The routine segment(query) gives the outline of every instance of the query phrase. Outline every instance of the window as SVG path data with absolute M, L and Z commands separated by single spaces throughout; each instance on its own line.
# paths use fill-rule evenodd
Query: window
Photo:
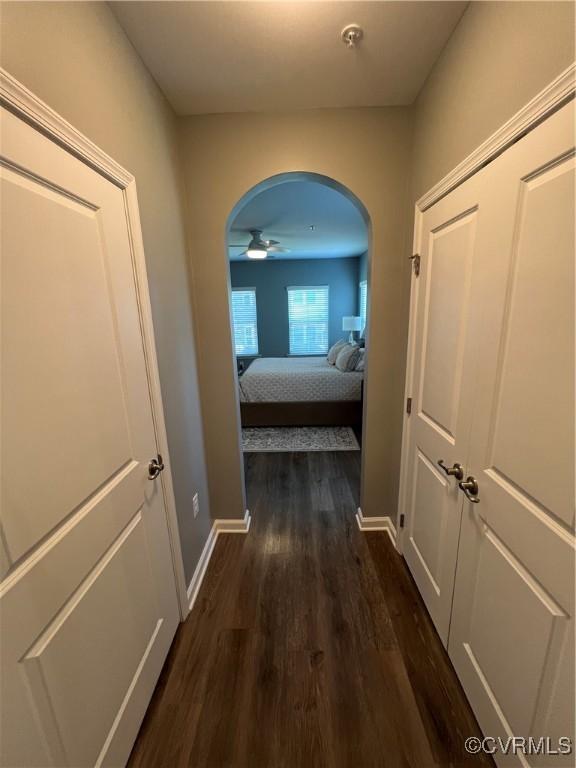
M 255 288 L 232 289 L 232 309 L 234 344 L 236 356 L 247 356 L 258 355 L 258 336 L 257 325 L 256 292 Z
M 361 324 L 362 328 L 361 333 L 363 333 L 366 325 L 367 301 L 367 281 L 365 280 L 360 282 L 359 287 L 359 301 L 360 305 L 359 314 L 361 318 Z
M 325 354 L 328 350 L 328 323 L 329 311 L 328 302 L 329 286 L 305 286 L 303 287 L 288 287 L 289 345 L 290 355 L 304 355 Z

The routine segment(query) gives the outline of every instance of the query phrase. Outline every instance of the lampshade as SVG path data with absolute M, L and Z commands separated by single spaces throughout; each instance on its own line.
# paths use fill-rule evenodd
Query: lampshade
M 362 321 L 360 316 L 343 316 L 342 321 L 342 331 L 361 331 L 361 323 Z

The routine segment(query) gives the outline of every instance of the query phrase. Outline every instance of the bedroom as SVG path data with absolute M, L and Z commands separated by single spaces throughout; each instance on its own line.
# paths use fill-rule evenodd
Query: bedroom
M 322 179 L 293 174 L 271 187 L 260 189 L 232 217 L 229 236 L 231 332 L 234 344 L 244 448 L 245 452 L 284 450 L 358 450 L 362 431 L 363 380 L 367 354 L 366 341 L 368 286 L 368 226 L 357 202 Z

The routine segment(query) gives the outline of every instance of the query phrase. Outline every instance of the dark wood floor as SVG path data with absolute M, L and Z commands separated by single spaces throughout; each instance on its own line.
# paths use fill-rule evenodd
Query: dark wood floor
M 384 532 L 360 533 L 353 516 L 358 503 L 360 453 L 336 453 L 246 454 L 247 489 L 253 524 L 249 534 L 220 536 L 193 612 L 179 630 L 130 759 L 131 768 L 219 767 L 274 768 L 376 768 L 493 765 L 487 757 L 466 755 L 463 740 L 480 731 L 404 563 Z

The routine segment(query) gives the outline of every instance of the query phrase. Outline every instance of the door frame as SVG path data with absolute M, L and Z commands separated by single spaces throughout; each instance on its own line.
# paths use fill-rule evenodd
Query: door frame
M 425 211 L 493 160 L 510 146 L 575 97 L 576 91 L 576 61 L 568 67 L 477 148 L 419 199 L 415 204 L 414 220 L 413 255 L 421 253 L 423 215 Z M 403 552 L 404 527 L 400 526 L 401 515 L 407 515 L 409 449 L 410 441 L 410 415 L 404 407 L 401 453 L 400 484 L 398 501 L 396 546 L 399 552 Z M 414 366 L 419 282 L 413 270 L 411 283 L 405 393 L 405 405 L 413 390 Z
M 185 619 L 190 610 L 184 568 L 175 501 L 154 334 L 146 265 L 136 188 L 136 181 L 133 175 L 126 170 L 4 69 L 0 67 L 0 104 L 107 179 L 122 191 L 124 200 L 135 280 L 141 331 L 157 452 L 162 454 L 166 470 L 160 476 L 169 537 L 172 563 L 181 620 Z

